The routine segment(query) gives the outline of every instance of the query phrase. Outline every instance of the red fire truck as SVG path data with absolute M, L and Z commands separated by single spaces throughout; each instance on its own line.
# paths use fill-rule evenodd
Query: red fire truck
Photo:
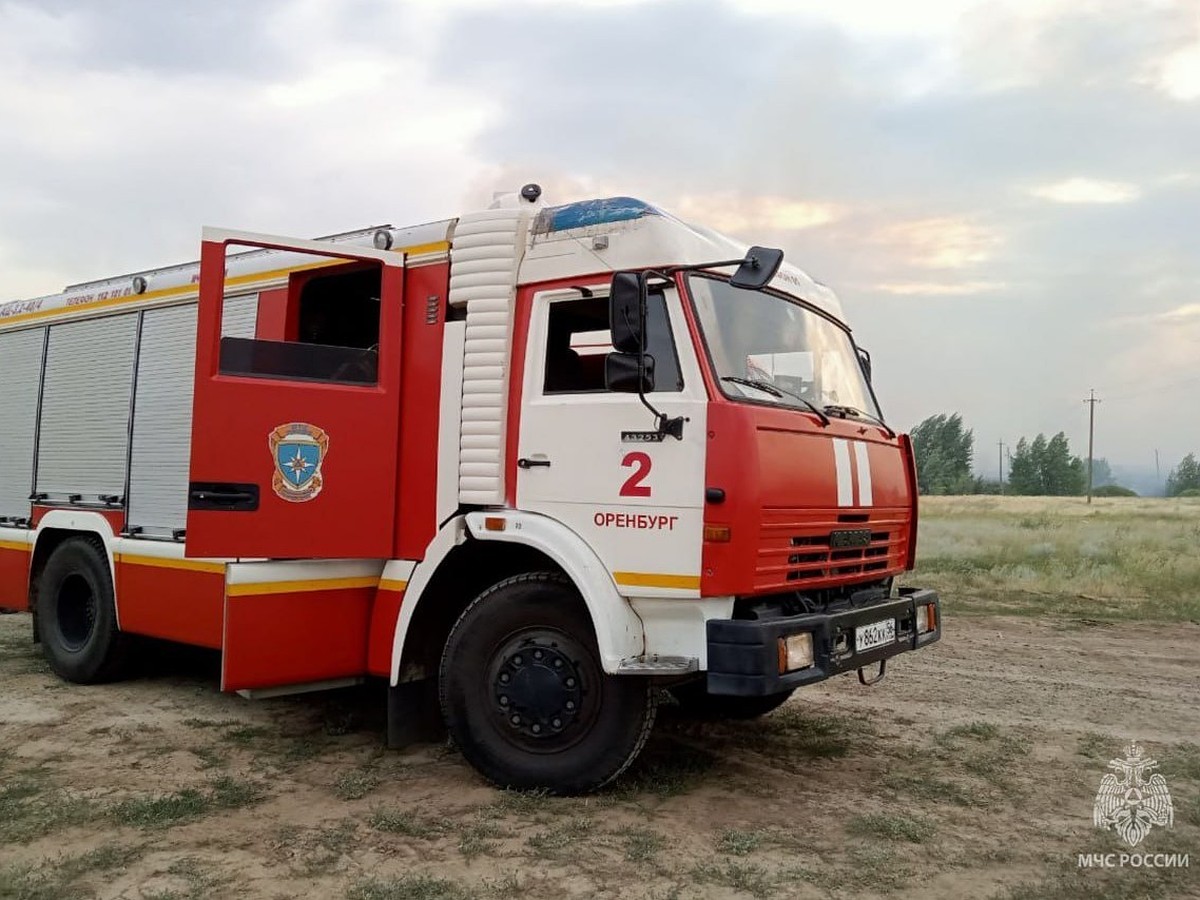
M 115 679 L 128 667 L 143 636 L 218 649 L 223 689 L 253 696 L 388 679 L 388 742 L 399 746 L 445 727 L 466 758 L 496 784 L 569 793 L 595 789 L 621 774 L 643 747 L 664 689 L 710 716 L 751 717 L 772 711 L 798 687 L 855 670 L 865 684 L 882 677 L 887 659 L 940 638 L 936 594 L 892 584 L 913 563 L 918 505 L 911 444 L 885 424 L 870 384 L 870 357 L 855 345 L 835 295 L 769 249 L 744 246 L 631 197 L 546 206 L 534 184 L 480 212 L 417 227 L 382 226 L 314 241 L 205 229 L 199 262 L 74 286 L 57 295 L 0 305 L 0 606 L 32 612 L 33 631 L 55 673 L 79 684 Z

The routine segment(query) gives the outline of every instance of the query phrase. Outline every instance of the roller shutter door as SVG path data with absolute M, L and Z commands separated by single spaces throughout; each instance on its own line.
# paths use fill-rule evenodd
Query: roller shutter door
M 0 333 L 0 516 L 27 517 L 30 513 L 29 495 L 32 488 L 35 432 L 45 328 Z
M 139 359 L 130 468 L 129 525 L 151 535 L 166 534 L 185 527 L 187 486 L 189 479 L 191 429 L 197 320 L 197 305 L 148 310 L 144 315 Z M 257 315 L 257 295 L 227 297 L 222 322 L 223 336 L 254 338 Z
M 52 325 L 49 331 L 38 454 L 37 491 L 56 499 L 65 499 L 65 495 L 78 494 L 86 501 L 94 501 L 101 495 L 123 496 L 127 455 L 130 395 L 132 382 L 138 314 L 132 313 L 101 319 Z
M 149 533 L 166 532 L 185 527 L 197 318 L 197 308 L 194 304 L 148 311 L 144 314 L 139 359 L 132 445 L 128 523 Z

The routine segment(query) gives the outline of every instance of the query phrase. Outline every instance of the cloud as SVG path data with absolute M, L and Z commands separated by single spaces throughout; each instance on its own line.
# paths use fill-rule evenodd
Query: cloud
M 1159 87 L 1170 96 L 1181 101 L 1191 101 L 1200 98 L 1200 39 L 1196 43 L 1176 51 L 1164 60 L 1159 75 Z
M 776 231 L 795 231 L 829 224 L 839 217 L 841 210 L 834 204 L 796 200 L 778 196 L 744 196 L 723 192 L 704 195 L 685 194 L 676 199 L 674 211 L 684 218 L 733 235 L 765 229 Z
M 0 301 L 55 290 L 63 284 L 193 257 L 203 223 L 306 236 L 381 222 L 410 223 L 451 216 L 488 202 L 493 192 L 537 180 L 551 203 L 616 194 L 640 196 L 749 242 L 774 245 L 841 294 L 857 336 L 875 351 L 876 380 L 889 415 L 901 426 L 941 410 L 961 409 L 980 435 L 1058 431 L 1054 419 L 1094 382 L 1117 384 L 1142 367 L 1195 372 L 1196 222 L 1200 220 L 1200 126 L 1192 61 L 1200 40 L 1194 0 L 969 0 L 881 4 L 872 0 L 674 0 L 571 4 L 550 0 L 275 0 L 176 4 L 146 0 L 0 0 L 0 198 Z M 1127 417 L 1114 402 L 1106 410 L 1110 459 L 1143 452 L 1145 406 Z M 1122 316 L 1168 316 L 1182 315 L 1118 329 L 1102 325 Z M 1186 452 L 1185 435 L 1160 434 L 1163 452 Z
M 873 238 L 874 242 L 884 246 L 889 253 L 900 257 L 905 263 L 923 268 L 938 269 L 959 269 L 979 264 L 989 259 L 1003 240 L 996 230 L 960 217 L 939 217 L 899 222 L 882 227 Z
M 1036 197 L 1060 203 L 1092 203 L 1101 204 L 1130 202 L 1139 198 L 1142 192 L 1135 184 L 1097 180 L 1079 177 L 1068 179 L 1031 188 L 1028 193 Z
M 985 293 L 994 293 L 1002 290 L 1007 286 L 1001 282 L 968 281 L 951 283 L 933 282 L 888 283 L 875 285 L 875 289 L 882 292 L 906 296 L 917 295 L 934 297 L 945 296 L 964 296 Z
M 1162 324 L 1171 325 L 1200 324 L 1200 303 L 1192 302 L 1164 311 L 1114 317 L 1108 321 L 1110 325 L 1121 327 L 1132 325 L 1147 325 Z

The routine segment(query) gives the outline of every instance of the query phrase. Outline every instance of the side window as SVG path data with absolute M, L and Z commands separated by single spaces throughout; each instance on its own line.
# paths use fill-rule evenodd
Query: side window
M 560 301 L 551 304 L 548 313 L 544 384 L 543 391 L 545 395 L 605 392 L 604 369 L 606 356 L 612 349 L 607 298 L 586 298 L 578 300 Z M 661 293 L 652 293 L 649 299 L 647 314 L 647 351 L 655 360 L 655 391 L 682 391 L 683 383 L 664 297 Z
M 348 265 L 292 273 L 287 290 L 286 318 L 291 324 L 287 329 L 289 340 L 266 340 L 226 336 L 222 338 L 219 367 L 222 374 L 370 385 L 378 383 L 378 351 L 381 309 L 381 268 L 374 264 L 352 263 Z

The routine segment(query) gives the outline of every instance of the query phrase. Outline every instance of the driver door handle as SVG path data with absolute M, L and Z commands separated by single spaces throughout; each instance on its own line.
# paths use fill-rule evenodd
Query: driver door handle
M 519 458 L 517 462 L 518 467 L 524 469 L 528 469 L 536 467 L 551 467 L 551 462 L 547 459 L 541 459 Z

